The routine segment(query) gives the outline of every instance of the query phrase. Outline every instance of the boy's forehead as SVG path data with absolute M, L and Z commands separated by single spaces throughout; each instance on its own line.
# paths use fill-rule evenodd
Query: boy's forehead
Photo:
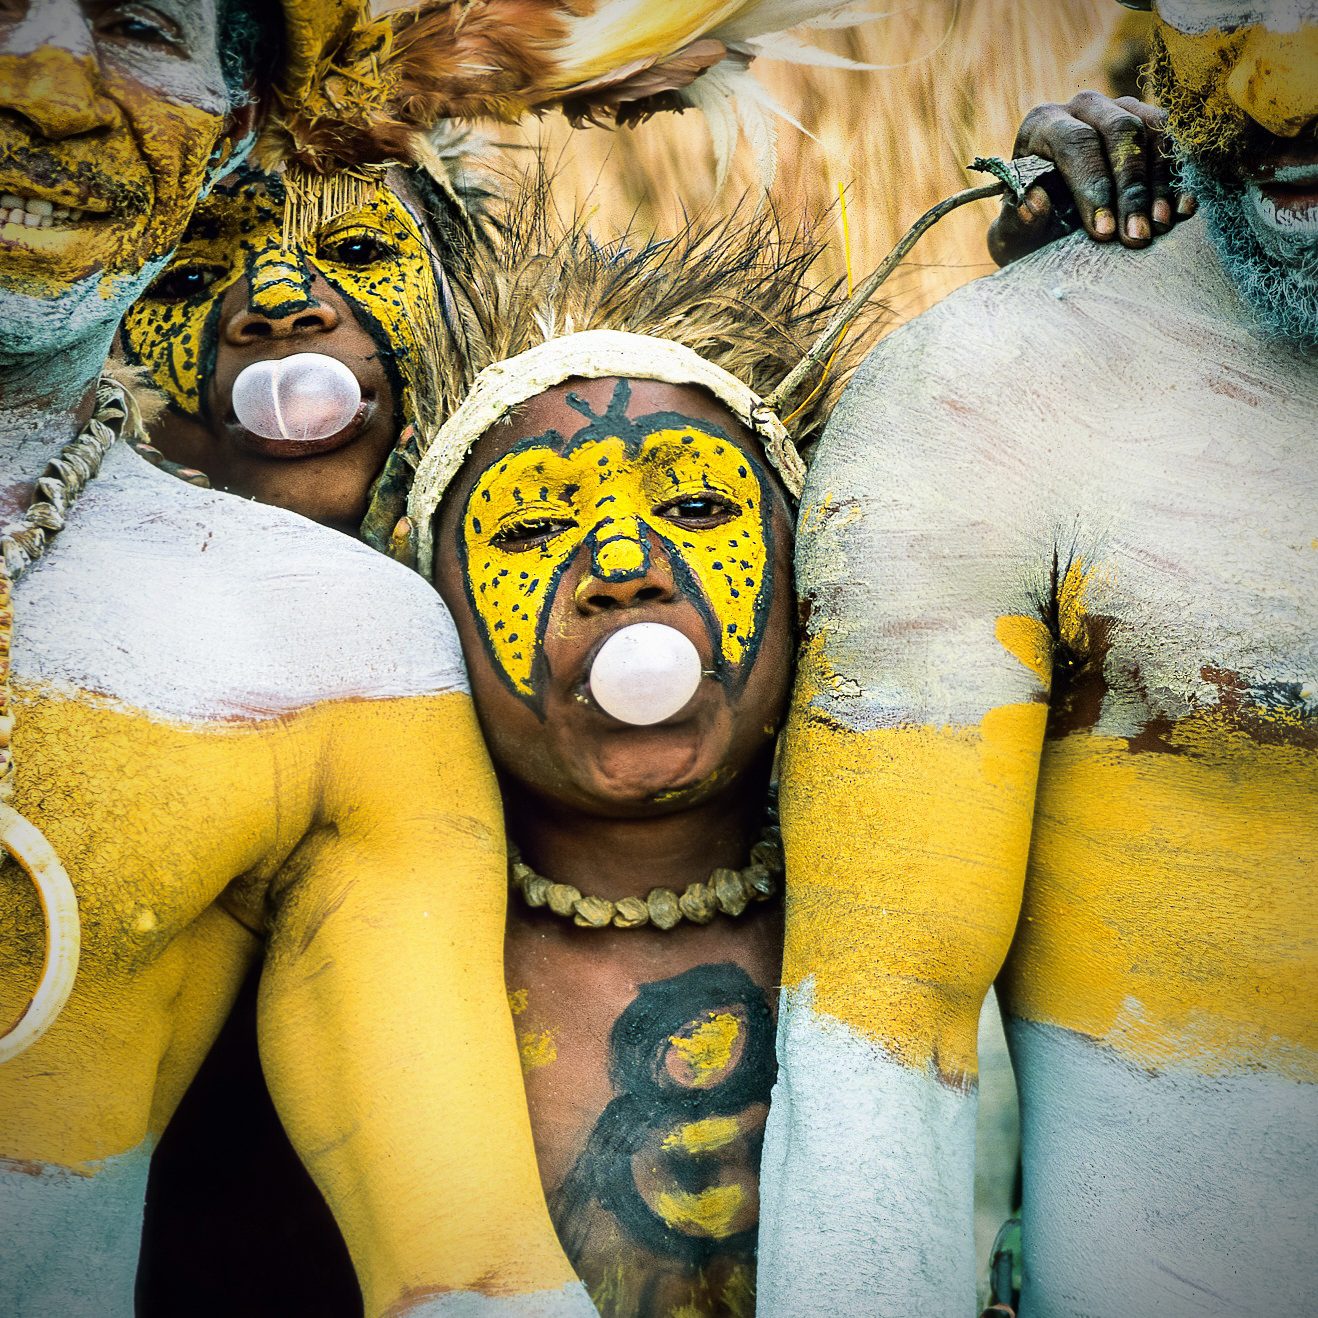
M 694 432 L 739 441 L 741 426 L 727 408 L 697 386 L 649 380 L 609 378 L 574 379 L 553 386 L 519 406 L 485 438 L 497 436 L 504 440 L 498 447 L 504 451 L 539 443 L 562 452 L 585 440 L 613 435 L 636 445 L 653 431 L 687 426 Z
M 1261 25 L 1280 33 L 1296 32 L 1306 25 L 1318 22 L 1318 0 L 1156 0 L 1159 19 L 1186 35 L 1201 35 L 1214 31 Z

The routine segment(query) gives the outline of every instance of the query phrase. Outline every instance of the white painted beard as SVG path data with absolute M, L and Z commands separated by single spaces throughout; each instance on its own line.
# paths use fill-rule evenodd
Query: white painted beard
M 1318 207 L 1299 212 L 1278 207 L 1257 185 L 1226 180 L 1190 160 L 1183 160 L 1180 167 L 1183 183 L 1198 199 L 1211 239 L 1223 263 L 1226 274 L 1255 313 L 1264 331 L 1271 336 L 1318 346 Z

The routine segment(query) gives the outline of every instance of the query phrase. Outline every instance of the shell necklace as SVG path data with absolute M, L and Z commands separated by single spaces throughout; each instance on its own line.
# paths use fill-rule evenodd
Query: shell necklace
M 550 881 L 522 862 L 518 849 L 510 842 L 510 882 L 532 909 L 544 907 L 584 928 L 636 928 L 650 923 L 662 930 L 672 929 L 684 919 L 697 924 L 708 924 L 718 912 L 736 918 L 753 902 L 767 901 L 779 890 L 784 870 L 781 836 L 773 807 L 759 840 L 751 848 L 749 864 L 738 870 L 722 867 L 714 869 L 706 881 L 689 884 L 681 894 L 668 887 L 653 887 L 645 897 L 628 896 L 615 901 L 597 896 L 584 896 L 576 886 Z
M 12 586 L 45 551 L 51 537 L 64 527 L 65 514 L 95 474 L 132 413 L 120 386 L 105 378 L 98 383 L 95 412 L 81 433 L 51 459 L 35 483 L 34 495 L 23 518 L 0 531 L 0 847 L 22 867 L 39 894 L 45 925 L 45 949 L 41 973 L 35 990 L 15 1023 L 0 1036 L 0 1065 L 28 1049 L 55 1021 L 71 993 L 78 968 L 81 932 L 76 894 L 66 871 L 42 831 L 11 806 L 15 777 L 12 738 L 14 719 L 10 682 L 13 617 Z

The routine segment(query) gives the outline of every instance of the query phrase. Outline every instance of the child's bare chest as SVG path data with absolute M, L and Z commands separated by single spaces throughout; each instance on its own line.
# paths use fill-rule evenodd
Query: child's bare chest
M 541 1172 L 559 1236 L 604 1314 L 752 1313 L 760 1149 L 774 1074 L 772 1005 L 779 973 L 781 934 L 777 911 L 761 911 L 747 921 L 665 934 L 559 929 L 514 918 L 508 946 L 508 982 L 521 1048 Z

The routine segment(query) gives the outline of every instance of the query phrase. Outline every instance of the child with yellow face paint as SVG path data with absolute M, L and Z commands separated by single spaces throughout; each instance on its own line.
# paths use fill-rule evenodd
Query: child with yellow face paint
M 252 167 L 240 170 L 201 204 L 168 270 L 152 284 L 125 317 L 121 342 L 125 360 L 144 369 L 168 403 L 152 424 L 153 441 L 178 467 L 204 471 L 211 484 L 289 509 L 341 530 L 355 531 L 365 510 L 367 491 L 405 426 L 427 422 L 435 402 L 434 360 L 443 339 L 441 306 L 444 262 L 453 262 L 475 237 L 470 199 L 460 200 L 444 169 L 393 168 L 375 195 L 285 246 L 285 185 Z M 344 364 L 356 379 L 361 403 L 341 428 L 311 440 L 261 435 L 245 428 L 234 411 L 234 386 L 246 367 L 310 352 Z
M 485 734 L 500 777 L 514 859 L 505 964 L 543 1180 L 560 1240 L 605 1315 L 753 1313 L 759 1153 L 774 1067 L 772 993 L 780 968 L 782 859 L 769 797 L 775 738 L 785 708 L 794 644 L 791 580 L 793 501 L 803 469 L 787 430 L 759 402 L 824 324 L 831 302 L 802 288 L 814 245 L 763 222 L 727 223 L 671 243 L 599 248 L 577 229 L 546 247 L 531 219 L 465 286 L 485 299 L 467 319 L 473 361 L 489 368 L 454 382 L 462 398 L 422 458 L 408 508 L 418 570 L 434 580 L 458 624 Z M 798 398 L 795 437 L 809 438 L 825 415 L 854 343 L 826 383 L 816 376 Z M 545 335 L 552 324 L 579 326 L 575 334 Z

